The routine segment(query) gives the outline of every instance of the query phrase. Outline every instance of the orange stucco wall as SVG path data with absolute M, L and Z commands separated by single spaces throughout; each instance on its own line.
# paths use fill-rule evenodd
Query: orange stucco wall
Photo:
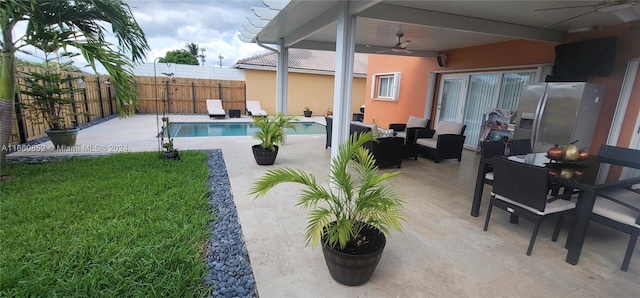
M 308 106 L 313 111 L 313 115 L 325 115 L 328 109 L 333 109 L 334 75 L 328 75 L 297 73 L 290 72 L 288 84 L 288 100 L 287 111 L 289 115 L 303 115 L 304 106 Z M 247 100 L 259 100 L 262 108 L 270 115 L 275 114 L 276 110 L 276 75 L 275 71 L 260 70 L 252 70 L 246 69 L 245 74 Z M 353 82 L 351 110 L 352 113 L 358 112 L 360 107 L 364 102 L 366 78 L 354 78 Z
M 480 68 L 524 65 L 547 64 L 553 63 L 555 55 L 554 43 L 519 40 L 451 50 L 444 53 L 448 56 L 446 68 L 439 68 L 434 58 L 414 58 L 383 55 L 370 55 L 367 88 L 365 121 L 375 120 L 380 127 L 393 122 L 405 122 L 409 115 L 421 116 L 424 111 L 429 72 L 442 70 L 451 71 L 459 70 L 467 72 Z M 605 95 L 597 123 L 597 127 L 590 150 L 591 155 L 597 153 L 599 145 L 606 142 L 616 107 L 628 60 L 640 57 L 640 21 L 598 29 L 594 31 L 566 35 L 564 43 L 614 36 L 618 36 L 615 57 L 614 73 L 606 77 L 591 77 L 589 82 L 607 85 Z M 369 93 L 372 75 L 376 73 L 392 72 L 403 70 L 400 101 L 396 103 L 385 103 L 371 100 Z M 640 78 L 636 79 L 618 143 L 619 146 L 628 146 L 633 135 L 636 122 L 640 114 Z M 436 103 L 434 103 L 431 118 L 434 116 Z M 415 82 L 407 82 L 415 78 Z M 434 95 L 435 101 L 438 95 Z
M 366 85 L 365 106 L 366 104 L 364 123 L 371 123 L 375 120 L 375 122 L 378 126 L 387 128 L 389 123 L 405 123 L 410 115 L 420 117 L 424 116 L 425 105 L 427 93 L 428 76 L 430 72 L 439 68 L 435 59 L 431 59 L 416 57 L 409 57 L 382 55 L 377 55 L 373 54 L 369 56 L 368 73 Z M 395 102 L 375 100 L 371 99 L 371 78 L 375 73 L 401 72 L 399 99 Z

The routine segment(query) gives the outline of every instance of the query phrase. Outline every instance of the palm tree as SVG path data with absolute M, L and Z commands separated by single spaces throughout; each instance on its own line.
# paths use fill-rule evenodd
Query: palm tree
M 194 57 L 198 57 L 199 51 L 199 45 L 198 45 L 194 43 L 187 43 L 185 47 L 189 53 L 190 52 Z
M 77 48 L 95 71 L 98 61 L 104 66 L 117 90 L 116 103 L 120 115 L 124 116 L 127 110 L 121 108 L 127 104 L 137 105 L 137 96 L 134 86 L 135 79 L 130 67 L 145 58 L 149 47 L 144 33 L 136 21 L 128 4 L 123 0 L 2 0 L 0 4 L 0 28 L 2 32 L 2 71 L 0 77 L 0 147 L 6 148 L 12 128 L 14 111 L 14 101 L 17 83 L 16 81 L 15 52 L 27 44 L 36 45 L 43 42 L 43 36 L 50 36 L 44 32 L 57 32 L 56 37 L 46 41 L 57 50 L 72 47 Z M 117 47 L 106 40 L 105 23 L 110 25 L 111 31 L 118 41 Z M 14 39 L 13 32 L 19 22 L 27 23 L 25 33 Z M 6 150 L 0 150 L 0 175 L 3 167 Z M 122 52 L 131 53 L 129 57 Z

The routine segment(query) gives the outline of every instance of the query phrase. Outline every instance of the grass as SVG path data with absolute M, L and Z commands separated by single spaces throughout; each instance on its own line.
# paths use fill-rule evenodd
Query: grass
M 110 297 L 190 297 L 203 296 L 209 290 L 205 284 L 206 269 L 202 249 L 209 235 L 208 225 L 212 220 L 209 210 L 207 181 L 208 175 L 205 152 L 181 152 L 182 161 L 159 159 L 156 152 L 146 152 L 94 157 L 79 157 L 38 164 L 15 163 L 7 165 L 5 172 L 10 178 L 0 188 L 0 297 L 50 296 L 83 297 L 91 296 Z

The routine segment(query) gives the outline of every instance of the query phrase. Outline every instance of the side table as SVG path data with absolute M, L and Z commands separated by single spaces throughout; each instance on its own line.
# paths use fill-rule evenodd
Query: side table
M 237 109 L 233 109 L 229 110 L 229 117 L 232 118 L 240 118 L 241 116 L 241 111 Z

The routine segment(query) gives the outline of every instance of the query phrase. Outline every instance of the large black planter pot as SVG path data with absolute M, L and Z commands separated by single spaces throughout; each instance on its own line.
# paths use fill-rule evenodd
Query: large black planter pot
M 312 111 L 308 110 L 304 110 L 306 111 L 303 111 L 304 116 L 307 117 L 311 117 L 312 115 Z
M 273 151 L 269 149 L 265 149 L 260 146 L 261 145 L 253 145 L 252 147 L 253 151 L 253 154 L 257 164 L 260 165 L 273 165 L 277 156 L 278 150 L 278 146 L 275 146 L 275 150 Z
M 367 282 L 370 278 L 375 270 L 380 259 L 386 243 L 386 238 L 382 232 L 372 226 L 366 226 L 363 230 L 367 230 L 367 234 L 369 234 L 370 240 L 374 245 L 373 252 L 367 254 L 359 255 L 345 253 L 323 244 L 323 252 L 327 266 L 332 277 L 336 281 L 342 284 L 350 286 L 358 286 Z
M 72 129 L 62 130 L 45 130 L 45 132 L 49 138 L 52 142 L 56 149 L 58 148 L 62 148 L 70 146 L 75 146 L 77 134 L 79 130 L 77 127 Z

